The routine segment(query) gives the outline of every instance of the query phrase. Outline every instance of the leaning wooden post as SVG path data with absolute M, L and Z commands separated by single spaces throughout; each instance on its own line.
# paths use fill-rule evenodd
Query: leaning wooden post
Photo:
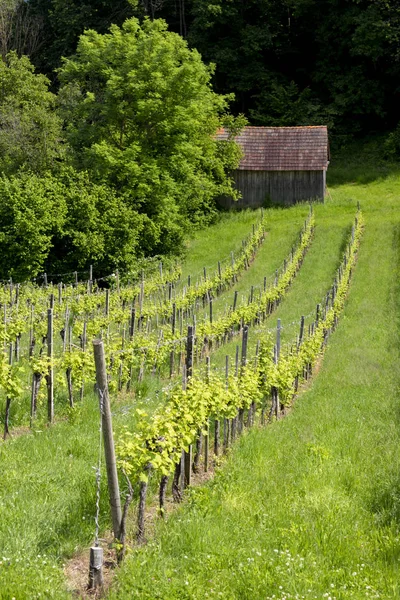
M 47 351 L 49 366 L 48 364 L 47 383 L 48 414 L 48 422 L 53 424 L 54 420 L 54 383 L 53 360 L 53 309 L 49 308 L 47 315 Z
M 102 418 L 102 426 L 104 447 L 111 512 L 113 529 L 115 538 L 119 537 L 122 516 L 115 454 L 110 404 L 108 391 L 107 374 L 104 347 L 102 340 L 95 340 L 93 344 L 96 373 L 96 381 L 98 390 L 100 407 Z

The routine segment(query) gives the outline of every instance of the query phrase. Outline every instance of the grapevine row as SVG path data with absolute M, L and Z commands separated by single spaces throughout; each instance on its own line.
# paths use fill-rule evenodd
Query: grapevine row
M 306 336 L 302 328 L 299 336 L 289 352 L 280 353 L 270 340 L 263 341 L 255 359 L 248 362 L 244 359 L 236 374 L 227 372 L 224 377 L 207 370 L 205 376 L 196 371 L 182 388 L 177 384 L 170 392 L 166 402 L 150 419 L 142 410 L 138 411 L 139 423 L 135 432 L 124 431 L 118 442 L 119 466 L 126 475 L 141 482 L 142 494 L 147 485 L 147 480 L 150 473 L 160 478 L 163 494 L 166 488 L 166 479 L 174 474 L 174 486 L 176 491 L 177 477 L 183 477 L 181 455 L 191 456 L 191 447 L 204 434 L 208 440 L 210 421 L 215 421 L 215 435 L 219 434 L 219 423 L 223 420 L 228 437 L 233 437 L 243 429 L 245 412 L 247 412 L 247 423 L 252 425 L 256 412 L 261 412 L 262 422 L 266 416 L 279 418 L 284 407 L 289 405 L 301 381 L 308 377 L 324 349 L 331 331 L 335 328 L 339 315 L 343 309 L 357 255 L 363 228 L 362 213 L 357 211 L 350 240 L 335 281 L 327 296 L 324 306 L 318 308 L 316 319 Z

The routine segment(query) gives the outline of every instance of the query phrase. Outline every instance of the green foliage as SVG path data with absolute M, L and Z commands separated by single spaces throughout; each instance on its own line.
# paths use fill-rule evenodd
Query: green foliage
M 26 56 L 19 58 L 15 52 L 10 52 L 4 61 L 0 59 L 0 171 L 9 174 L 14 174 L 21 166 L 26 167 L 36 172 L 41 172 L 53 165 L 55 160 L 59 159 L 63 153 L 61 141 L 61 122 L 55 111 L 55 97 L 48 89 L 48 80 L 42 75 L 34 74 L 34 68 Z
M 388 135 L 385 141 L 385 154 L 390 158 L 400 158 L 400 122 L 395 129 Z
M 53 237 L 61 233 L 66 214 L 66 207 L 61 185 L 51 176 L 41 177 L 26 173 L 8 178 L 3 175 L 0 180 L 0 278 L 5 279 L 11 276 L 19 282 L 34 277 L 40 272 L 52 246 Z
M 55 69 L 59 67 L 63 56 L 69 56 L 75 52 L 79 36 L 88 28 L 96 29 L 100 33 L 106 32 L 110 25 L 114 23 L 120 25 L 124 20 L 132 15 L 132 6 L 136 3 L 122 0 L 29 0 L 30 13 L 42 24 L 41 43 L 32 56 L 34 63 L 44 72 L 49 74 Z
M 66 215 L 61 235 L 54 237 L 52 252 L 48 255 L 45 265 L 48 272 L 57 272 L 84 268 L 93 263 L 99 273 L 110 273 L 116 268 L 127 271 L 135 265 L 135 256 L 139 253 L 138 244 L 139 235 L 143 227 L 143 218 L 129 206 L 115 192 L 104 185 L 91 183 L 87 173 L 75 171 L 71 168 L 64 168 L 58 173 L 57 177 L 66 206 Z
M 324 123 L 330 128 L 334 125 L 334 121 L 336 114 L 333 108 L 324 107 L 320 100 L 316 99 L 313 95 L 310 88 L 299 91 L 298 85 L 293 81 L 287 84 L 281 84 L 275 82 L 261 91 L 256 100 L 256 107 L 250 110 L 250 116 L 255 124 L 266 126 L 300 126 L 317 125 Z
M 397 2 L 381 0 L 374 2 L 352 0 L 348 2 L 305 0 L 269 0 L 241 2 L 237 0 L 227 3 L 220 0 L 192 0 L 191 5 L 191 22 L 188 36 L 192 45 L 198 48 L 205 60 L 215 62 L 217 66 L 215 80 L 216 89 L 220 92 L 235 92 L 237 100 L 236 109 L 250 114 L 252 119 L 259 124 L 290 125 L 334 123 L 337 129 L 358 132 L 385 125 L 385 118 L 397 117 L 398 43 L 400 32 L 400 10 Z
M 189 49 L 178 35 L 168 32 L 164 22 L 146 20 L 141 28 L 136 19 L 130 19 L 120 28 L 113 25 L 109 34 L 100 35 L 94 31 L 87 31 L 80 39 L 76 55 L 65 61 L 59 74 L 61 79 L 60 102 L 66 122 L 66 132 L 75 165 L 88 169 L 94 180 L 115 187 L 128 205 L 146 216 L 140 247 L 144 253 L 172 252 L 181 247 L 183 235 L 191 223 L 197 224 L 215 213 L 215 196 L 233 191 L 231 182 L 225 173 L 237 165 L 241 153 L 233 142 L 219 144 L 213 139 L 217 129 L 226 123 L 236 130 L 245 120 L 235 121 L 226 115 L 228 97 L 217 96 L 210 88 L 211 70 L 202 63 L 198 53 Z
M 140 479 L 150 464 L 157 475 L 168 475 L 172 474 L 183 450 L 187 451 L 190 444 L 194 443 L 199 431 L 207 428 L 208 418 L 233 418 L 240 409 L 248 409 L 253 402 L 256 407 L 269 402 L 271 387 L 277 388 L 281 403 L 289 406 L 294 393 L 294 382 L 296 378 L 303 378 L 304 368 L 315 364 L 323 351 L 328 333 L 335 327 L 337 318 L 343 309 L 363 229 L 363 217 L 359 211 L 355 220 L 349 245 L 341 266 L 343 270 L 335 288 L 335 294 L 323 317 L 304 341 L 300 344 L 295 352 L 287 352 L 274 361 L 270 339 L 261 346 L 259 361 L 255 366 L 249 365 L 242 367 L 239 376 L 231 377 L 227 383 L 224 375 L 208 374 L 204 377 L 198 374 L 190 378 L 186 389 L 182 389 L 180 382 L 175 386 L 169 395 L 167 402 L 149 419 L 147 414 L 142 411 L 139 415 L 139 424 L 134 434 L 128 430 L 121 435 L 118 445 L 119 465 L 128 474 Z M 244 318 L 244 323 L 251 320 Z
M 0 180 L 0 278 L 12 277 L 16 282 L 36 277 L 39 272 L 56 272 L 88 267 L 92 263 L 100 273 L 110 273 L 116 268 L 128 270 L 134 266 L 139 236 L 143 221 L 142 217 L 128 206 L 107 186 L 91 184 L 86 173 L 76 173 L 70 168 L 59 170 L 57 177 L 50 174 L 40 176 L 30 173 L 21 172 L 9 178 L 3 176 Z

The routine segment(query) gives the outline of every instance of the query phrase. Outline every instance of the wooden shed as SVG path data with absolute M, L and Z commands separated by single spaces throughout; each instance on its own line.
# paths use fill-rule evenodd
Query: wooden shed
M 226 196 L 220 199 L 221 204 L 227 208 L 235 207 L 240 208 L 265 206 L 271 203 L 276 204 L 290 205 L 300 201 L 315 199 L 324 200 L 326 186 L 326 173 L 329 162 L 328 134 L 326 126 L 288 127 L 256 127 L 248 126 L 234 139 L 242 148 L 244 155 L 237 170 L 233 173 L 237 189 L 241 190 L 242 198 L 237 202 Z M 228 133 L 222 130 L 217 133 L 217 139 L 227 139 Z

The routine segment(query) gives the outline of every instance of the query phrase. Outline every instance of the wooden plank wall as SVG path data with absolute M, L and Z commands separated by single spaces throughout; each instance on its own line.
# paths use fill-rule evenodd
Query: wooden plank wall
M 237 202 L 228 197 L 220 198 L 220 204 L 226 208 L 239 208 L 267 206 L 271 204 L 290 205 L 300 201 L 315 199 L 323 200 L 325 193 L 325 183 L 326 175 L 325 171 L 267 171 L 239 170 L 234 173 L 236 187 L 242 192 L 242 198 Z

